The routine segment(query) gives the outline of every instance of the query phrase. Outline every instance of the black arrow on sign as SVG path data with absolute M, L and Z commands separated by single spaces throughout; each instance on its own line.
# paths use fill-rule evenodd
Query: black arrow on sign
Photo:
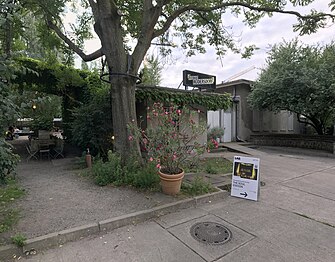
M 240 195 L 244 195 L 242 196 L 247 197 L 248 194 L 245 192 L 244 193 L 240 193 Z

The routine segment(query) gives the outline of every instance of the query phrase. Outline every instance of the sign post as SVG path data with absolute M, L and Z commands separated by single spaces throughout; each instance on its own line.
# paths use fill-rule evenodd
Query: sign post
M 185 87 L 185 88 L 189 86 L 195 87 L 200 89 L 215 89 L 216 87 L 216 76 L 209 75 L 191 71 L 188 70 L 184 70 L 183 73 L 183 83 Z
M 234 159 L 232 179 L 231 192 L 231 196 L 257 201 L 259 196 L 260 180 L 260 174 L 259 172 L 260 168 L 259 163 L 260 165 L 260 159 L 256 158 L 249 157 L 235 156 Z

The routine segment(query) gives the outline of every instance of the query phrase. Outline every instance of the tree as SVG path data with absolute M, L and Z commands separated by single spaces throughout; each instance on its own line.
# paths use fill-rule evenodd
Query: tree
M 310 125 L 321 135 L 328 132 L 332 135 L 335 116 L 335 43 L 325 46 L 305 46 L 295 40 L 288 43 L 282 43 L 273 47 L 269 54 L 267 62 L 267 66 L 261 73 L 258 80 L 254 84 L 249 99 L 253 107 L 261 109 L 267 109 L 276 111 L 283 110 L 287 110 L 296 113 L 300 122 Z
M 160 66 L 159 62 L 158 57 L 154 57 L 153 55 L 149 56 L 148 56 L 147 60 L 144 64 L 144 68 L 142 70 L 142 76 L 141 78 L 144 85 L 158 86 L 161 82 L 161 78 L 162 66 Z
M 139 68 L 153 40 L 158 38 L 163 43 L 169 40 L 170 27 L 183 39 L 183 47 L 188 50 L 188 55 L 193 55 L 196 51 L 205 52 L 203 45 L 206 42 L 216 47 L 218 56 L 224 54 L 227 48 L 238 52 L 232 37 L 223 25 L 222 17 L 228 10 L 237 15 L 244 14 L 246 24 L 253 26 L 264 15 L 276 12 L 294 15 L 298 17 L 299 22 L 295 29 L 305 33 L 315 32 L 320 26 L 324 26 L 328 18 L 334 19 L 333 15 L 321 13 L 314 11 L 309 15 L 303 16 L 297 12 L 284 10 L 287 1 L 269 0 L 265 1 L 253 0 L 248 1 L 196 0 L 98 0 L 81 1 L 84 11 L 78 19 L 78 26 L 73 26 L 75 34 L 79 36 L 79 40 L 84 39 L 92 21 L 94 30 L 101 42 L 101 48 L 91 54 L 86 55 L 71 37 L 62 30 L 62 12 L 66 9 L 65 2 L 72 2 L 74 6 L 80 1 L 46 0 L 29 0 L 26 4 L 34 4 L 33 9 L 39 14 L 43 13 L 48 26 L 75 52 L 85 61 L 91 61 L 105 55 L 108 70 L 107 77 L 111 87 L 113 126 L 115 140 L 114 144 L 116 151 L 120 153 L 123 160 L 127 158 L 131 152 L 140 154 L 139 146 L 135 143 L 130 143 L 128 139 L 129 131 L 126 125 L 136 120 L 135 103 L 135 87 Z M 295 5 L 307 5 L 314 0 L 290 0 Z M 133 49 L 127 39 L 132 39 L 136 44 Z M 79 13 L 78 7 L 75 13 Z

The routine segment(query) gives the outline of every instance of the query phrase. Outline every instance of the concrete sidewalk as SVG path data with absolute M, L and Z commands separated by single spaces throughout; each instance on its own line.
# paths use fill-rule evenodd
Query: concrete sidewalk
M 212 201 L 173 213 L 159 217 L 134 225 L 122 227 L 105 234 L 100 234 L 35 254 L 20 259 L 30 261 L 151 261 L 188 261 L 192 262 L 201 261 L 267 261 L 334 261 L 335 255 L 335 162 L 333 158 L 298 155 L 282 152 L 264 152 L 240 146 L 238 143 L 229 145 L 238 150 L 261 159 L 260 168 L 261 180 L 266 183 L 261 189 L 259 202 L 255 202 L 227 196 L 223 199 Z M 191 226 L 199 222 L 213 222 L 223 225 L 231 231 L 232 239 L 223 245 L 208 245 L 195 240 L 190 233 Z M 225 157 L 232 158 L 240 153 L 225 153 Z

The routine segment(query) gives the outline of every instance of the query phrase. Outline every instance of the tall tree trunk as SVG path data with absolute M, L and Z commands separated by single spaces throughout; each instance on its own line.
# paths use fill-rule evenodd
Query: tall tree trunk
M 111 86 L 112 115 L 114 138 L 114 150 L 121 155 L 122 161 L 125 164 L 131 155 L 141 160 L 141 154 L 139 144 L 135 141 L 129 141 L 129 133 L 127 125 L 131 123 L 136 123 L 135 90 L 136 79 L 129 74 L 136 74 L 140 63 L 134 63 L 133 59 L 127 52 L 123 42 L 123 30 L 121 24 L 121 18 L 115 5 L 112 1 L 105 0 L 97 1 L 97 8 L 99 15 L 95 17 L 95 23 L 94 28 L 101 41 L 102 47 L 102 52 L 106 57 L 107 64 L 109 70 Z
M 138 157 L 140 160 L 141 154 L 139 144 L 135 141 L 128 140 L 130 135 L 127 125 L 131 123 L 136 123 L 135 93 L 135 80 L 127 77 L 116 77 L 111 77 L 112 109 L 114 138 L 115 136 L 114 145 L 115 149 L 121 156 L 123 163 L 127 162 L 130 156 L 134 157 Z

